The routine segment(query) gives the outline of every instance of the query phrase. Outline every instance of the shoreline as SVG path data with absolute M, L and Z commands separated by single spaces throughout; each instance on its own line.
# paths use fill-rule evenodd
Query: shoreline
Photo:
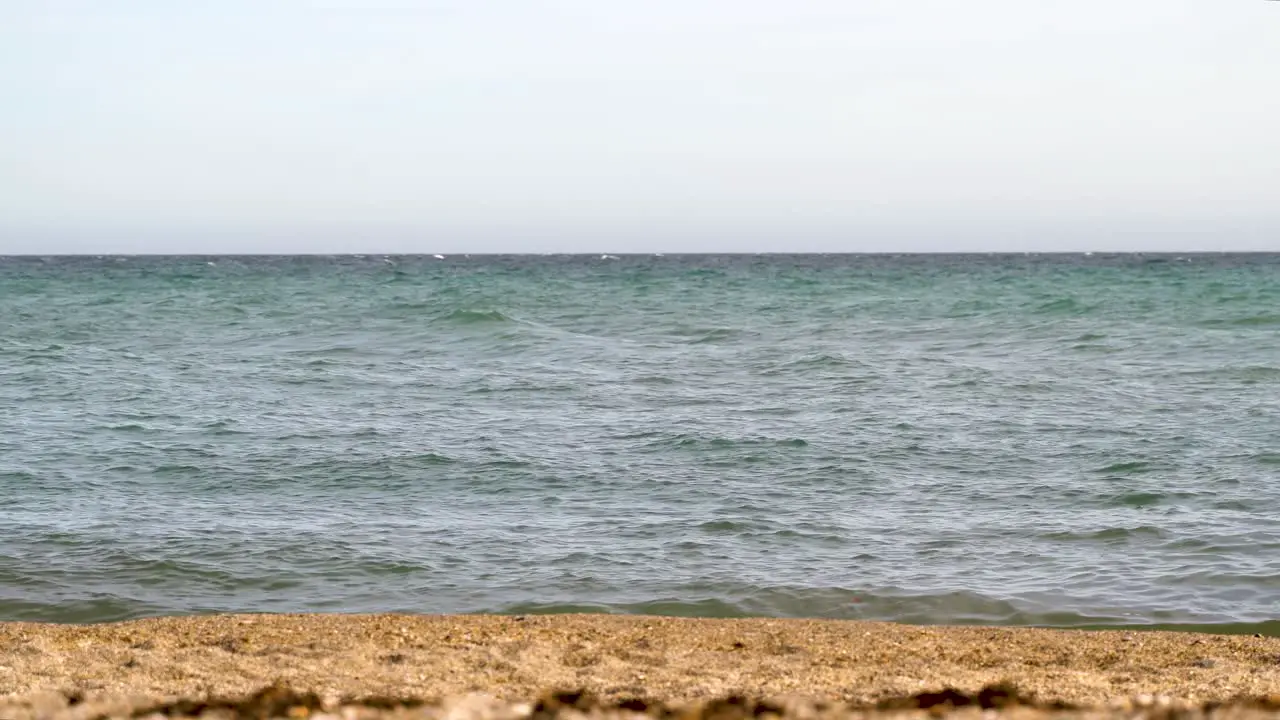
M 35 703 L 62 700 L 66 713 L 75 709 L 67 698 L 134 704 L 217 697 L 245 697 L 274 684 L 336 703 L 345 698 L 399 698 L 430 702 L 482 693 L 510 703 L 529 702 L 552 691 L 584 691 L 606 704 L 627 700 L 671 707 L 735 696 L 763 699 L 795 698 L 867 708 L 950 689 L 975 697 L 985 688 L 1012 686 L 1029 704 L 1096 709 L 1142 704 L 1144 698 L 1191 707 L 1274 696 L 1280 709 L 1280 638 L 1146 630 L 1076 630 L 967 626 L 917 626 L 845 620 L 714 619 L 619 615 L 202 615 L 154 618 L 93 625 L 0 622 L 0 708 L 7 720 Z
M 34 625 L 101 626 L 146 620 L 222 616 L 333 616 L 360 617 L 385 615 L 471 617 L 559 616 L 591 616 L 656 617 L 697 620 L 813 620 L 949 628 L 1001 628 L 1072 631 L 1167 632 L 1200 634 L 1280 637 L 1280 619 L 1221 620 L 1189 619 L 1181 621 L 1130 619 L 1081 615 L 1071 618 L 1069 613 L 1030 613 L 1009 617 L 965 617 L 937 620 L 913 614 L 902 617 L 886 614 L 841 615 L 820 613 L 812 615 L 760 612 L 708 612 L 696 603 L 656 601 L 627 604 L 520 604 L 492 609 L 421 611 L 376 609 L 339 611 L 299 608 L 260 611 L 233 609 L 221 609 L 192 612 L 151 608 L 144 612 L 81 615 L 76 613 L 33 612 L 30 607 L 21 607 L 16 614 L 0 620 L 0 625 L 24 623 Z M 4 618 L 5 604 L 0 602 L 0 618 Z

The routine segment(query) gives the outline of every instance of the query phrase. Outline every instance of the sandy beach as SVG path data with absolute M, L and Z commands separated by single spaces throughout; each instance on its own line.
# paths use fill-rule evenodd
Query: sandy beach
M 965 627 L 923 627 L 842 621 L 750 619 L 724 620 L 592 615 L 530 616 L 277 615 L 162 618 L 88 626 L 0 623 L 0 718 L 127 716 L 137 714 L 235 713 L 229 708 L 268 688 L 255 705 L 238 705 L 241 716 L 355 716 L 367 714 L 517 717 L 552 710 L 668 713 L 697 707 L 751 716 L 771 709 L 792 716 L 928 707 L 977 712 L 985 705 L 1022 713 L 1210 708 L 1224 703 L 1251 713 L 1280 705 L 1280 639 L 1162 632 L 1097 632 Z M 197 703 L 225 699 L 223 710 Z

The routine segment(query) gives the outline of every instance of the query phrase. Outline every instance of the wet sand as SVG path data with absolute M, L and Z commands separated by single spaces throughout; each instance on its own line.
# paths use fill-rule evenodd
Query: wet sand
M 1232 703 L 1247 715 L 1280 705 L 1280 639 L 1162 632 L 1094 632 L 1004 628 L 928 627 L 842 621 L 749 619 L 723 620 L 591 615 L 521 616 L 302 615 L 165 618 L 89 626 L 0 623 L 0 720 L 160 713 L 359 717 L 365 714 L 497 718 L 589 712 L 698 712 L 726 717 L 754 716 L 770 711 L 797 717 L 930 706 L 980 713 L 983 706 L 1001 707 L 1015 715 L 1070 712 L 1074 715 L 1142 708 L 1155 712 Z M 222 709 L 197 704 L 211 697 L 228 700 Z M 269 686 L 275 687 L 248 705 L 245 699 Z M 586 693 L 551 697 L 556 690 Z

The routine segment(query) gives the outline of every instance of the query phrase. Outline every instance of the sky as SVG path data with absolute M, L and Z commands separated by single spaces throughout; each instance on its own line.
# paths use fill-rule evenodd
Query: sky
M 781 252 L 1133 250 L 1280 250 L 1280 2 L 1260 0 L 652 0 L 619 3 L 599 0 L 228 0 L 196 4 L 161 0 L 0 0 L 0 253 L 127 252 Z

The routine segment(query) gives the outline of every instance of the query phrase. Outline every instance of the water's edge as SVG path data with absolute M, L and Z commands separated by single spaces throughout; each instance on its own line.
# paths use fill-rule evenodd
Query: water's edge
M 84 617 L 65 608 L 27 608 L 15 616 L 0 604 L 0 623 L 30 623 L 54 625 L 95 626 L 162 618 L 186 618 L 220 616 L 295 616 L 326 615 L 355 617 L 388 615 L 409 617 L 478 616 L 520 617 L 530 615 L 549 616 L 600 615 L 720 620 L 874 622 L 916 627 L 978 627 L 1091 631 L 1170 632 L 1222 635 L 1250 635 L 1260 637 L 1280 637 L 1280 620 L 1249 622 L 1141 622 L 1132 618 L 1088 616 L 1070 612 L 1040 613 L 1022 613 L 1005 618 L 969 616 L 931 619 L 920 615 L 896 617 L 880 616 L 777 614 L 752 613 L 732 604 L 716 601 L 687 602 L 674 600 L 613 605 L 586 603 L 523 603 L 494 608 L 460 612 L 436 612 L 408 609 L 311 611 L 262 611 L 249 608 L 228 610 L 154 611 L 138 610 Z
M 1280 637 L 1280 620 L 1252 623 L 1136 623 L 1119 621 L 1107 622 L 1005 624 L 974 621 L 948 622 L 906 622 L 891 620 L 791 616 L 780 617 L 743 614 L 717 615 L 660 611 L 672 609 L 668 606 L 648 611 L 642 607 L 627 609 L 575 604 L 571 605 L 527 605 L 495 610 L 464 613 L 433 613 L 400 611 L 380 613 L 370 612 L 270 613 L 248 612 L 185 612 L 161 614 L 144 614 L 112 620 L 82 621 L 61 620 L 27 621 L 2 618 L 0 624 L 26 622 L 44 625 L 80 626 L 85 627 L 128 623 L 142 620 L 228 616 L 329 616 L 346 617 L 393 616 L 416 617 L 487 617 L 519 617 L 529 615 L 551 616 L 610 615 L 640 618 L 649 617 L 713 620 L 782 621 L 789 622 L 820 621 L 856 623 L 861 622 L 885 623 L 907 627 L 948 628 L 997 628 L 1014 630 L 1037 629 L 1071 631 L 1138 632 L 1172 632 L 1217 635 L 1248 635 L 1258 637 Z

